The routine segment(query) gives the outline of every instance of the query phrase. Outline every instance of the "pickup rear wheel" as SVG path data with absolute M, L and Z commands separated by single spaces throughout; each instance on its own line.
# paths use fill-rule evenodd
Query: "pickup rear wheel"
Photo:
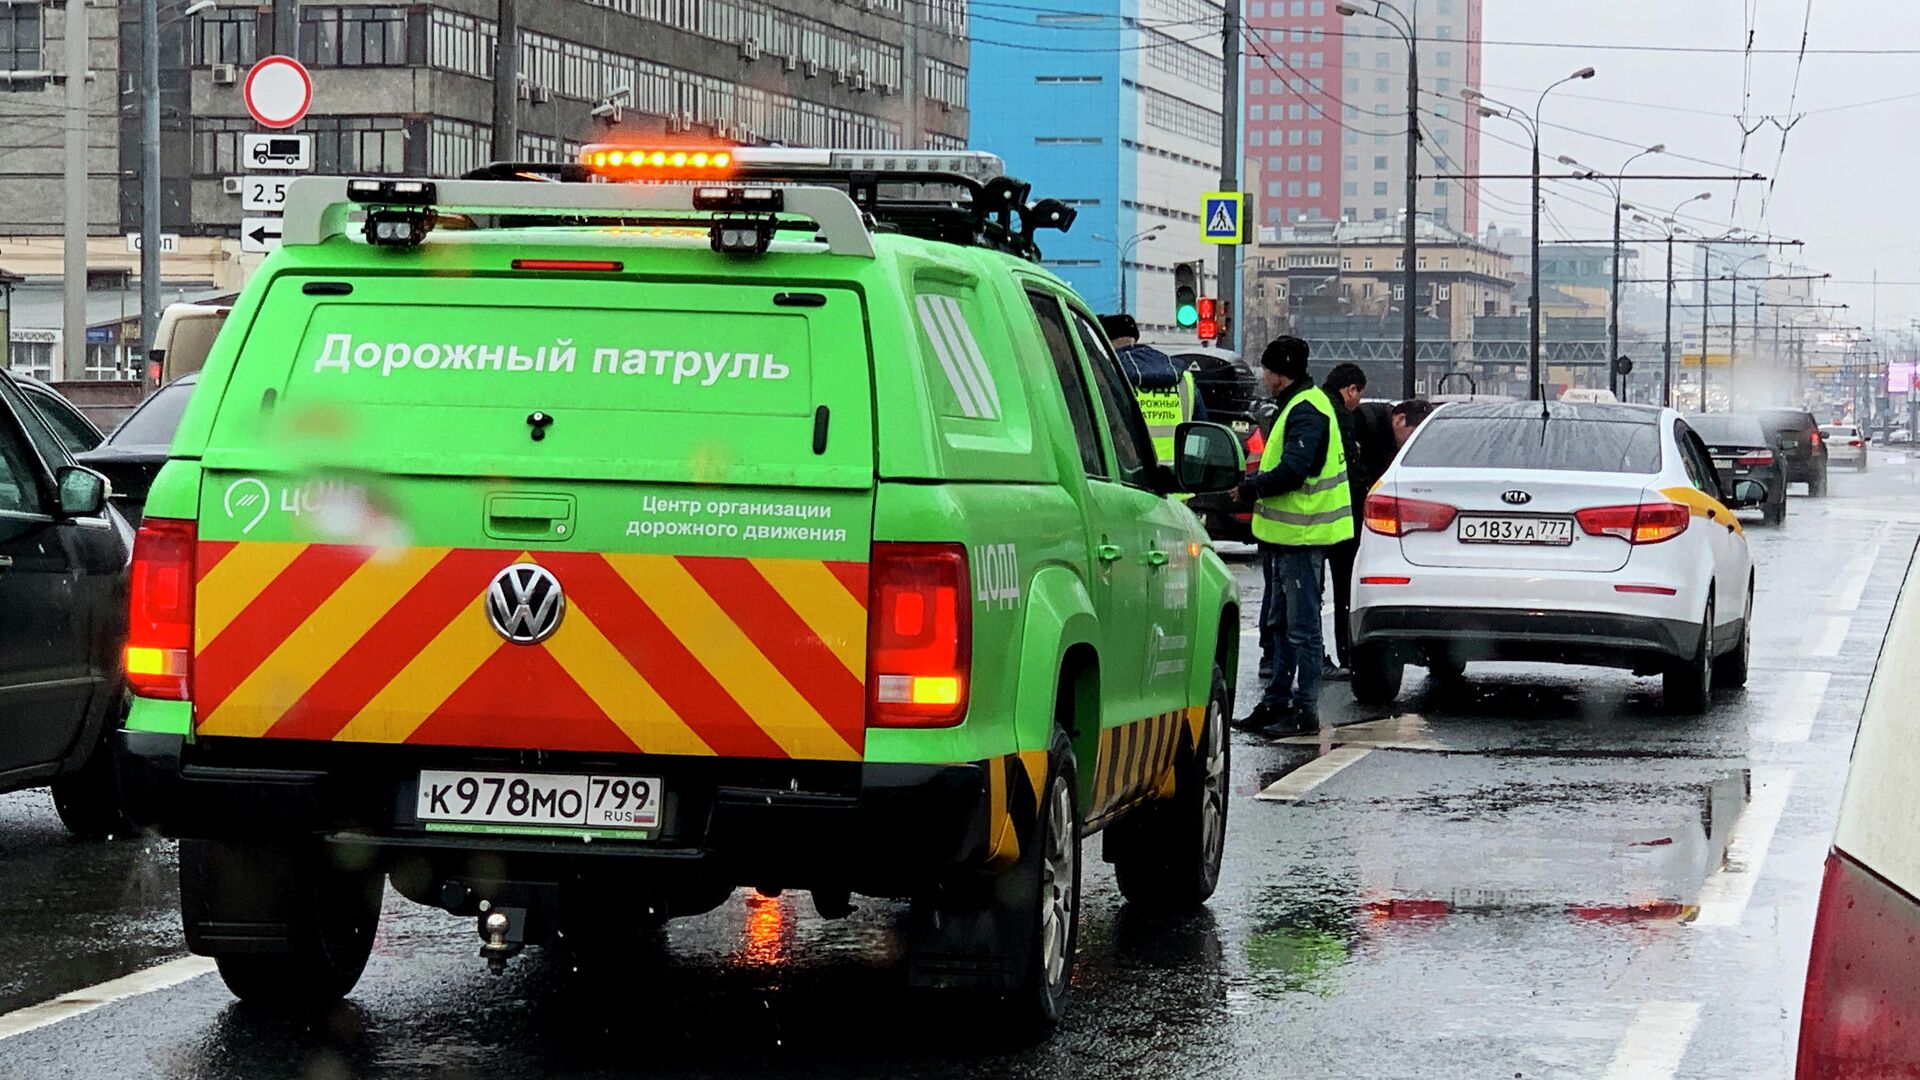
M 1226 734 L 1229 698 L 1225 676 L 1218 666 L 1213 669 L 1212 688 L 1197 744 L 1183 752 L 1175 764 L 1176 780 L 1173 797 L 1143 806 L 1106 835 L 1119 889 L 1129 903 L 1156 914 L 1189 911 L 1208 901 L 1217 886 L 1226 833 L 1231 752 Z
M 345 996 L 358 982 L 373 947 L 385 880 L 378 870 L 350 870 L 335 866 L 318 847 L 238 844 L 188 840 L 181 843 L 182 904 L 190 943 L 196 952 L 213 956 L 230 991 L 249 1006 L 298 1015 L 322 1009 Z
M 1077 940 L 1081 877 L 1081 843 L 1076 770 L 1073 751 L 1065 730 L 1055 729 L 1050 754 L 1047 780 L 1035 826 L 1018 865 L 1009 873 L 1038 877 L 1031 890 L 1033 937 L 1018 984 L 1005 1000 L 1009 1024 L 1019 1030 L 1045 1032 L 1061 1019 L 1073 969 Z

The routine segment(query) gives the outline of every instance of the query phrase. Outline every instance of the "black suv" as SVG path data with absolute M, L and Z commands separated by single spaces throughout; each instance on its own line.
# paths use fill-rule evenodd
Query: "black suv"
M 109 482 L 98 473 L 75 464 L 65 441 L 15 377 L 0 369 L 0 793 L 50 783 L 57 813 L 74 834 L 89 837 L 106 835 L 122 828 L 108 754 L 100 752 L 104 730 L 117 723 L 125 702 L 121 652 L 126 638 L 128 570 L 133 532 L 108 502 Z
M 1811 413 L 1799 409 L 1776 408 L 1760 410 L 1757 415 L 1772 443 L 1772 450 L 1785 461 L 1786 479 L 1789 483 L 1806 483 L 1811 497 L 1824 497 L 1828 490 L 1828 452 L 1817 421 Z
M 1689 415 L 1684 418 L 1706 445 L 1711 453 L 1722 491 L 1733 491 L 1738 481 L 1750 479 L 1765 485 L 1769 493 L 1762 506 L 1765 524 L 1778 526 L 1783 523 L 1787 509 L 1787 480 L 1785 459 L 1772 450 L 1776 439 L 1756 416 L 1745 414 L 1716 414 Z

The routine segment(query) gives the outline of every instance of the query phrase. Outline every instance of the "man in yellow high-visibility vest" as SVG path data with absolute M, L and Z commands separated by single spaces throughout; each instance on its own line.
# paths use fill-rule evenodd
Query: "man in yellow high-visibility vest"
M 1102 316 L 1101 324 L 1115 347 L 1121 372 L 1133 390 L 1159 461 L 1169 465 L 1173 462 L 1175 430 L 1181 422 L 1206 419 L 1206 412 L 1191 372 L 1185 365 L 1158 349 L 1138 341 L 1139 331 L 1136 320 L 1127 313 Z
M 1323 676 L 1322 585 L 1328 550 L 1356 535 L 1344 442 L 1338 435 L 1335 408 L 1308 372 L 1309 345 L 1299 338 L 1287 335 L 1271 341 L 1260 358 L 1277 410 L 1273 437 L 1268 440 L 1258 471 L 1236 489 L 1239 500 L 1254 503 L 1252 530 L 1262 550 L 1267 589 L 1275 595 L 1269 614 L 1276 660 L 1265 693 L 1249 714 L 1233 722 L 1241 730 L 1312 731 L 1319 727 L 1317 704 Z

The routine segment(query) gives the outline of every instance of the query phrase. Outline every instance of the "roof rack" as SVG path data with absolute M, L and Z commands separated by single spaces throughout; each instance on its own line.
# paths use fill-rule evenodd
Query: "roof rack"
M 719 184 L 746 181 L 843 191 L 879 230 L 965 246 L 988 247 L 1037 262 L 1042 255 L 1033 235 L 1041 229 L 1069 230 L 1078 212 L 1056 199 L 1029 203 L 1030 185 L 1005 175 L 1001 158 L 982 151 L 884 151 L 744 147 L 726 148 L 729 163 L 724 173 L 689 175 L 642 165 L 643 151 L 603 144 L 583 147 L 581 163 L 498 162 L 467 173 L 467 179 L 574 183 L 610 180 L 637 180 L 619 187 L 656 187 L 685 182 Z
M 371 214 L 394 210 L 441 215 L 488 215 L 620 222 L 635 225 L 712 224 L 727 219 L 729 210 L 700 205 L 699 186 L 692 184 L 595 184 L 524 178 L 537 169 L 551 169 L 556 180 L 581 180 L 572 167 L 528 166 L 512 173 L 515 179 L 397 180 L 391 178 L 301 177 L 289 184 L 284 215 L 283 246 L 315 245 L 349 233 L 349 215 L 358 210 Z M 778 227 L 784 231 L 807 231 L 826 245 L 829 253 L 870 258 L 875 254 L 867 222 L 847 193 L 826 187 L 795 187 L 783 191 Z

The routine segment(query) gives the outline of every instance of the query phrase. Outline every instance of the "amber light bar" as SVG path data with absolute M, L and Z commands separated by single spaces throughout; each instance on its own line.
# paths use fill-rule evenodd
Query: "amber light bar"
M 624 178 L 643 178 L 654 177 L 666 179 L 723 175 L 734 165 L 734 155 L 725 149 L 709 149 L 625 147 L 602 146 L 589 146 L 581 152 L 581 163 L 600 175 Z

